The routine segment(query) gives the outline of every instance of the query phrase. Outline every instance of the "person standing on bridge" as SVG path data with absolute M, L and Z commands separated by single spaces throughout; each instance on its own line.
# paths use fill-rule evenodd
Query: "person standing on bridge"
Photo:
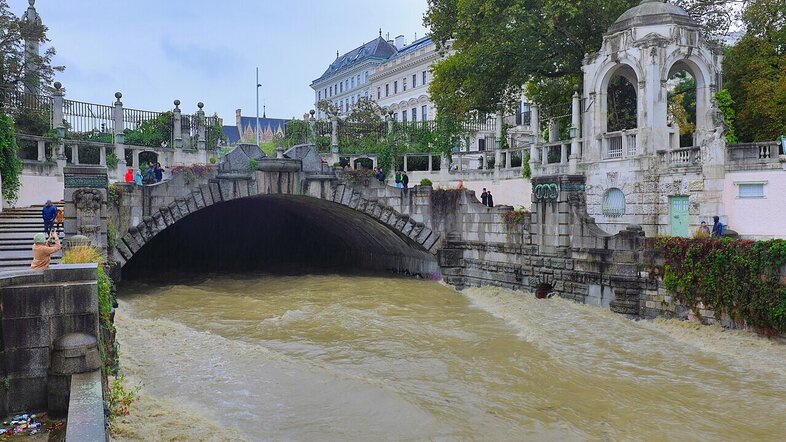
M 487 189 L 485 188 L 483 188 L 483 192 L 481 194 L 481 201 L 482 205 L 487 206 L 488 194 Z
M 488 191 L 487 194 L 487 206 L 490 208 L 494 207 L 493 197 L 491 191 Z
M 402 179 L 402 184 L 403 194 L 406 195 L 408 194 L 408 188 L 409 178 L 406 172 L 407 171 L 403 171 L 401 181 Z
M 154 175 L 155 173 L 155 181 L 160 183 L 163 179 L 163 174 L 164 170 L 160 163 L 161 162 L 157 162 L 155 166 Z
M 47 200 L 42 210 L 42 215 L 44 227 L 44 231 L 45 235 L 49 235 L 50 232 L 57 216 L 57 207 L 52 204 L 51 200 Z
M 138 186 L 142 186 L 143 182 L 142 174 L 141 174 L 140 170 L 136 170 L 136 172 L 134 172 L 133 182 Z
M 128 168 L 126 173 L 125 174 L 124 178 L 126 183 L 130 183 L 134 182 L 134 173 L 132 168 Z
M 43 270 L 48 269 L 51 261 L 51 255 L 60 250 L 61 246 L 59 238 L 56 232 L 53 230 L 48 237 L 42 233 L 38 233 L 34 235 L 33 255 L 33 259 L 30 266 L 31 270 Z

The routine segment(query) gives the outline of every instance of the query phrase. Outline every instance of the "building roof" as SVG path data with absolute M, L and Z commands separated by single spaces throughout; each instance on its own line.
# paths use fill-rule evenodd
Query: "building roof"
M 374 60 L 385 61 L 393 55 L 397 53 L 396 47 L 381 37 L 379 37 L 338 57 L 318 79 L 314 80 L 315 83 L 347 70 L 367 60 Z
M 391 61 L 408 54 L 414 52 L 431 44 L 432 42 L 431 38 L 427 36 L 414 41 L 409 45 L 400 50 L 395 54 L 390 57 L 386 62 Z
M 664 2 L 666 0 L 642 0 L 639 5 L 630 9 L 621 15 L 617 20 L 608 30 L 610 32 L 616 32 L 638 26 L 644 26 L 666 24 L 674 24 L 697 28 L 700 28 L 699 24 L 694 21 L 684 9 L 676 5 Z

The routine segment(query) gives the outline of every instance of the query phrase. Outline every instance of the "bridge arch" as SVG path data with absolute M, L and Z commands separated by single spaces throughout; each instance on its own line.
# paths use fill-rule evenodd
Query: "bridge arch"
M 290 180 L 280 186 L 282 173 L 278 175 L 279 185 L 269 185 L 272 177 L 258 171 L 256 181 L 233 178 L 214 178 L 191 186 L 190 194 L 151 208 L 151 214 L 121 237 L 112 253 L 127 275 L 142 274 L 144 268 L 151 265 L 172 270 L 210 270 L 222 267 L 229 270 L 255 260 L 262 269 L 276 260 L 309 265 L 329 262 L 332 268 L 343 266 L 372 270 L 391 270 L 424 275 L 438 272 L 435 255 L 440 237 L 438 233 L 389 207 L 364 198 L 348 184 L 338 184 L 334 181 L 315 182 L 298 192 L 294 192 L 296 186 Z M 157 185 L 151 191 L 163 195 L 170 193 L 165 186 Z M 149 201 L 167 200 L 154 195 Z M 263 192 L 255 192 L 256 187 L 263 187 Z

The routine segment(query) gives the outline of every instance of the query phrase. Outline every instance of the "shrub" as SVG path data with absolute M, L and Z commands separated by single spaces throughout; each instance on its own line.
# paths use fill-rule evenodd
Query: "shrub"
M 115 153 L 113 152 L 112 152 L 107 155 L 106 160 L 106 164 L 108 168 L 112 169 L 116 169 L 118 165 L 119 161 Z
M 423 186 L 433 186 L 433 184 L 431 180 L 427 178 L 423 178 L 420 182 L 420 185 Z
M 215 156 L 211 156 L 209 159 L 209 163 L 213 165 L 215 165 L 217 162 L 217 158 Z
M 83 246 L 72 247 L 64 251 L 62 260 L 64 264 L 78 264 L 91 263 L 104 264 L 104 258 L 99 250 L 92 246 L 87 245 Z
M 503 214 L 504 221 L 508 229 L 513 229 L 519 226 L 526 226 L 530 218 L 530 212 L 523 207 L 519 207 L 518 209 L 507 212 Z
M 786 240 L 775 240 L 754 242 L 726 239 L 692 239 L 665 237 L 648 240 L 648 246 L 662 251 L 664 256 L 663 277 L 664 286 L 674 293 L 676 300 L 697 311 L 701 302 L 707 309 L 713 309 L 718 319 L 724 312 L 737 322 L 745 321 L 747 325 L 786 333 L 786 286 L 781 279 L 780 270 L 786 263 Z

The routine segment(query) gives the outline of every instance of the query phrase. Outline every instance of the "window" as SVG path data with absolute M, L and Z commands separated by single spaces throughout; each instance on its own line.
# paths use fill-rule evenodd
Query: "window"
M 394 81 L 394 92 L 392 93 L 397 94 L 398 92 L 398 81 Z
M 423 121 L 427 121 L 428 117 L 428 110 L 427 105 L 423 105 L 421 108 L 421 120 Z
M 318 101 L 321 100 L 322 96 L 322 95 L 321 91 L 318 91 L 318 95 L 317 99 Z
M 378 87 L 377 90 L 377 99 L 381 99 L 381 87 Z
M 369 75 L 369 71 L 365 71 L 364 76 L 365 76 L 365 80 L 363 81 L 368 82 Z
M 418 75 L 414 74 L 412 76 L 412 86 L 413 88 L 417 87 L 417 76 Z
M 360 86 L 361 82 L 361 77 L 359 73 L 356 78 L 357 78 L 357 85 Z
M 340 84 L 339 92 L 343 93 L 343 87 L 344 83 L 343 82 L 341 83 Z
M 402 80 L 402 83 L 403 91 L 406 91 L 407 89 L 407 79 L 405 76 Z
M 355 104 L 355 96 L 352 96 L 351 99 L 351 103 L 353 107 Z
M 370 91 L 366 90 L 364 92 L 364 98 L 367 99 L 369 98 L 369 92 Z
M 416 108 L 412 108 L 411 110 L 411 114 L 412 120 L 413 122 L 417 121 L 417 110 Z
M 345 80 L 345 89 L 348 90 L 349 90 L 349 79 Z
M 607 217 L 612 218 L 620 217 L 625 214 L 626 206 L 624 193 L 619 188 L 610 188 L 604 194 L 602 202 L 602 214 Z
M 398 113 L 394 113 L 394 116 L 393 114 L 394 121 L 398 121 Z
M 423 71 L 422 74 L 422 78 L 421 85 L 426 85 L 427 83 L 427 71 Z
M 330 95 L 332 98 L 333 94 L 333 86 L 330 86 L 329 91 L 330 89 Z
M 389 84 L 386 84 L 385 87 L 385 95 L 386 97 L 389 96 Z
M 355 77 L 352 77 L 351 80 L 351 88 L 354 88 L 355 86 Z
M 738 198 L 765 198 L 764 187 L 767 182 L 737 182 L 734 184 L 737 184 L 739 189 Z
M 407 122 L 407 111 L 405 110 L 403 111 L 402 112 L 402 122 Z

